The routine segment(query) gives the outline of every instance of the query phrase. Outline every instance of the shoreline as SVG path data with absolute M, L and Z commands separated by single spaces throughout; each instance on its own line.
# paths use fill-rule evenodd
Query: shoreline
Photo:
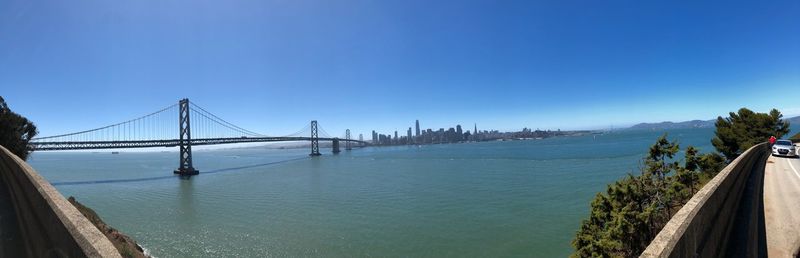
M 109 239 L 117 250 L 123 257 L 140 258 L 152 258 L 144 248 L 133 239 L 127 235 L 112 227 L 105 223 L 95 211 L 79 202 L 72 195 L 67 200 L 76 208 L 99 230 Z

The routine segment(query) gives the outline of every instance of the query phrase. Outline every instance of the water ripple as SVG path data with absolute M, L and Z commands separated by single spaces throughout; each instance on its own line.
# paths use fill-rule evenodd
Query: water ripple
M 118 183 L 137 182 L 159 180 L 177 178 L 175 177 L 184 178 L 186 177 L 175 175 L 167 175 L 169 176 L 147 177 L 143 178 L 121 179 L 98 180 L 78 181 L 70 181 L 54 182 L 50 183 L 54 186 L 65 185 L 78 185 L 97 184 Z M 229 172 L 246 169 L 290 162 L 305 159 L 308 157 L 297 158 L 291 159 L 272 162 L 258 164 L 219 169 L 203 172 L 203 174 L 212 174 L 216 173 Z

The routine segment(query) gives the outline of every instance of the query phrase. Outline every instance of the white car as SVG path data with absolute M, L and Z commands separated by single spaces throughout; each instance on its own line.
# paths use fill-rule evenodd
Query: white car
M 780 156 L 795 157 L 797 156 L 797 152 L 795 147 L 790 140 L 779 140 L 777 141 L 776 141 L 772 148 L 772 155 L 775 156 Z

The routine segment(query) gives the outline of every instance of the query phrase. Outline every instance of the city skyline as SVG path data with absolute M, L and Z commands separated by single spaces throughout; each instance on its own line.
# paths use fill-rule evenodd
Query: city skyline
M 488 129 L 511 131 L 525 127 L 569 130 L 623 127 L 642 122 L 708 120 L 745 107 L 762 113 L 776 107 L 787 116 L 800 115 L 800 105 L 784 92 L 800 85 L 800 3 L 791 0 L 762 3 L 697 3 L 691 7 L 654 3 L 469 2 L 285 2 L 249 2 L 193 4 L 189 1 L 120 3 L 92 2 L 50 4 L 35 2 L 0 2 L 0 92 L 12 108 L 37 123 L 41 136 L 84 130 L 143 115 L 173 104 L 184 97 L 245 128 L 265 134 L 290 134 L 316 119 L 335 136 L 347 130 L 368 135 L 372 130 L 405 132 L 407 121 L 424 120 L 427 127 L 435 128 L 476 123 Z
M 558 129 L 554 130 L 536 128 L 536 129 L 526 127 L 519 130 L 512 131 L 486 130 L 477 130 L 477 124 L 473 124 L 473 130 L 464 130 L 460 123 L 449 127 L 431 128 L 422 129 L 419 120 L 417 119 L 414 127 L 409 126 L 405 135 L 400 135 L 396 129 L 393 137 L 391 133 L 385 134 L 383 132 L 372 130 L 369 141 L 373 144 L 378 145 L 411 145 L 442 144 L 466 142 L 492 141 L 501 140 L 539 139 L 558 136 L 576 136 L 590 134 L 601 133 L 601 132 L 590 130 L 563 130 Z M 416 132 L 411 128 L 415 128 Z

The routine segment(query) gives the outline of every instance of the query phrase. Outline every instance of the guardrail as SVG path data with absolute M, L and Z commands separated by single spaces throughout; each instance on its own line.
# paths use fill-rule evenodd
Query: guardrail
M 0 175 L 5 183 L 14 207 L 26 253 L 28 257 L 121 257 L 118 251 L 106 237 L 50 184 L 25 162 L 0 145 Z
M 641 257 L 723 257 L 732 252 L 743 257 L 759 257 L 760 246 L 764 248 L 758 226 L 761 218 L 758 214 L 763 211 L 762 197 L 763 181 L 763 171 L 769 152 L 767 143 L 763 143 L 752 147 L 743 153 L 721 171 L 689 200 L 670 220 L 641 255 Z

